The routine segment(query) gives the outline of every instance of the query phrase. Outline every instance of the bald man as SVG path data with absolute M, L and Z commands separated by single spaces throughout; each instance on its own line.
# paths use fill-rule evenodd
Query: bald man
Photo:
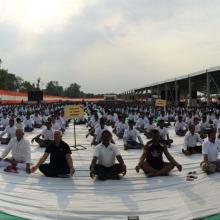
M 9 143 L 5 150 L 3 152 L 0 159 L 0 164 L 1 168 L 2 166 L 6 167 L 4 171 L 9 172 L 17 173 L 18 171 L 17 172 L 18 167 L 20 169 L 26 170 L 27 173 L 29 173 L 32 171 L 30 170 L 31 156 L 30 145 L 28 141 L 24 139 L 24 133 L 22 129 L 16 129 L 16 137 L 12 138 Z M 12 157 L 6 158 L 7 156 L 11 151 Z
M 61 131 L 55 131 L 54 134 L 54 141 L 47 147 L 46 148 L 45 152 L 36 165 L 31 168 L 31 171 L 34 172 L 39 168 L 39 169 L 45 176 L 50 177 L 64 177 L 71 176 L 74 174 L 75 170 L 73 166 L 73 163 L 71 155 L 71 151 L 69 145 L 62 140 L 62 135 Z M 44 164 L 44 163 L 50 154 L 50 163 Z

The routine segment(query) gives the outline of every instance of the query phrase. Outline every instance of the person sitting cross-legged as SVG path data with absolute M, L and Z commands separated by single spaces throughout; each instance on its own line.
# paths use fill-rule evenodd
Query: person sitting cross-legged
M 30 166 L 31 160 L 31 156 L 30 145 L 28 141 L 23 138 L 24 134 L 23 130 L 21 129 L 16 129 L 16 137 L 12 138 L 7 146 L 3 152 L 1 157 L 0 160 L 0 166 L 3 167 L 3 166 L 6 167 L 5 171 L 8 172 L 10 172 L 17 173 L 17 169 L 25 170 L 29 175 L 31 173 Z M 7 158 L 6 158 L 10 151 L 12 156 Z
M 168 175 L 171 170 L 176 166 L 179 171 L 183 170 L 182 169 L 182 166 L 177 162 L 175 160 L 170 154 L 165 144 L 160 142 L 159 131 L 155 129 L 152 132 L 152 140 L 149 141 L 145 146 L 142 155 L 138 164 L 136 167 L 136 172 L 139 172 L 140 169 L 142 169 L 148 177 L 161 176 Z M 169 162 L 164 162 L 163 159 L 163 152 L 167 158 Z
M 120 174 L 122 173 L 124 176 L 126 173 L 126 166 L 118 149 L 117 146 L 111 143 L 112 135 L 110 131 L 106 130 L 104 130 L 102 134 L 102 142 L 98 145 L 96 146 L 94 155 L 91 163 L 90 170 L 90 177 L 93 178 L 97 175 L 98 179 L 103 181 L 109 179 L 120 179 L 119 173 Z M 114 162 L 116 157 L 117 159 L 119 163 L 120 164 Z
M 186 128 L 188 127 L 186 123 L 182 120 L 182 116 L 178 116 L 178 120 L 175 125 L 175 129 L 176 135 L 181 136 L 185 136 L 186 133 L 188 129 Z
M 162 119 L 158 121 L 158 125 L 157 130 L 158 130 L 160 135 L 161 141 L 165 142 L 163 143 L 165 144 L 169 147 L 171 147 L 171 143 L 173 143 L 173 141 L 171 138 L 170 140 L 169 133 L 168 127 L 167 129 L 164 124 L 164 119 L 163 121 Z
M 133 149 L 139 149 L 143 148 L 144 144 L 143 146 L 143 141 L 138 130 L 137 131 L 135 127 L 134 126 L 134 121 L 130 120 L 129 120 L 128 124 L 129 126 L 124 132 L 123 138 L 124 146 L 124 150 Z M 137 138 L 140 141 L 138 142 L 137 143 Z
M 184 139 L 184 144 L 186 149 L 182 149 L 182 152 L 186 155 L 190 155 L 194 153 L 201 153 L 202 151 L 202 145 L 203 141 L 198 133 L 195 133 L 195 125 L 191 124 L 189 126 L 189 130 L 185 136 Z
M 54 134 L 54 141 L 46 148 L 45 152 L 36 165 L 34 165 L 31 169 L 32 172 L 35 172 L 39 167 L 39 169 L 45 176 L 50 177 L 66 177 L 71 176 L 74 174 L 75 170 L 73 166 L 73 163 L 71 155 L 71 151 L 69 145 L 62 140 L 62 132 L 60 131 L 55 131 Z M 49 155 L 50 155 L 50 163 L 48 163 L 44 164 L 44 163 Z
M 200 165 L 203 171 L 205 171 L 208 175 L 217 171 L 220 172 L 220 159 L 218 159 L 218 154 L 220 151 L 220 142 L 217 138 L 216 140 L 216 131 L 213 129 L 208 132 L 208 137 L 204 142 L 202 146 L 203 161 L 202 161 Z
M 54 132 L 52 128 L 52 125 L 50 120 L 49 119 L 46 123 L 46 128 L 43 129 L 41 133 L 41 134 L 38 135 L 31 140 L 31 143 L 35 142 L 34 141 L 38 143 L 40 147 L 46 147 L 50 145 L 54 140 Z M 42 139 L 40 138 L 42 135 Z

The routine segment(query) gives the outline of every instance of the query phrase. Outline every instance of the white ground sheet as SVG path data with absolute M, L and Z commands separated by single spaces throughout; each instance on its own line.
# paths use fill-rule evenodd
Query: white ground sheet
M 124 151 L 122 141 L 114 137 L 120 149 L 128 169 L 127 175 L 120 180 L 108 180 L 104 182 L 93 180 L 89 177 L 89 167 L 94 150 L 90 145 L 92 137 L 84 138 L 87 130 L 84 125 L 76 126 L 77 132 L 77 144 L 81 144 L 89 148 L 83 151 L 75 151 L 72 155 L 76 172 L 73 178 L 65 179 L 44 177 L 38 170 L 36 173 L 29 175 L 19 170 L 19 174 L 5 173 L 1 167 L 0 172 L 0 211 L 26 218 L 43 220 L 50 219 L 75 219 L 79 220 L 84 219 L 104 220 L 115 219 L 127 219 L 127 216 L 139 216 L 141 220 L 156 219 L 178 220 L 187 219 L 191 219 L 220 212 L 220 186 L 219 182 L 220 178 L 220 173 L 218 173 L 208 176 L 201 171 L 199 167 L 202 155 L 195 155 L 187 157 L 181 154 L 181 146 L 184 140 L 175 135 L 173 129 L 170 130 L 170 137 L 174 139 L 174 143 L 170 151 L 177 161 L 183 165 L 183 170 L 180 174 L 176 168 L 172 171 L 170 176 L 164 177 L 146 178 L 142 171 L 138 175 L 134 169 L 142 152 L 141 150 L 132 150 Z M 32 147 L 32 160 L 34 164 L 40 158 L 44 151 L 35 144 Z M 74 144 L 73 131 L 73 125 L 64 133 L 63 140 L 70 144 Z M 186 176 L 189 171 L 197 171 L 199 179 L 190 182 L 186 180 Z M 25 137 L 29 140 L 41 131 L 36 129 L 32 134 L 25 133 Z M 0 153 L 6 146 L 0 145 Z M 144 136 L 143 141 L 147 141 Z

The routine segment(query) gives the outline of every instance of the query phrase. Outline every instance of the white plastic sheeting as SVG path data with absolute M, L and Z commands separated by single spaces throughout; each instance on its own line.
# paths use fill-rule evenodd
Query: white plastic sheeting
M 139 216 L 141 220 L 156 219 L 178 220 L 187 219 L 209 215 L 219 212 L 220 208 L 220 183 L 219 185 L 220 175 L 218 173 L 208 176 L 201 171 L 199 167 L 202 155 L 195 155 L 187 157 L 181 154 L 181 145 L 184 139 L 175 136 L 172 128 L 169 136 L 174 139 L 174 146 L 170 150 L 175 159 L 183 165 L 183 170 L 180 174 L 175 167 L 170 176 L 164 177 L 146 178 L 142 171 L 138 175 L 134 169 L 138 161 L 142 151 L 140 150 L 132 150 L 124 151 L 122 141 L 115 139 L 120 149 L 128 169 L 127 175 L 120 180 L 108 180 L 104 182 L 90 179 L 89 174 L 89 167 L 95 147 L 89 145 L 92 139 L 91 136 L 86 140 L 85 136 L 87 129 L 83 126 L 77 126 L 77 143 L 89 148 L 86 150 L 73 152 L 73 158 L 76 171 L 74 177 L 65 179 L 44 177 L 39 171 L 33 174 L 29 175 L 22 171 L 17 174 L 5 173 L 0 167 L 0 210 L 10 214 L 31 219 L 75 219 L 79 220 L 94 219 L 94 220 L 125 219 L 129 216 Z M 35 143 L 32 148 L 32 160 L 34 164 L 43 153 L 44 149 L 39 149 Z M 73 136 L 73 130 L 72 125 L 66 132 L 63 138 L 66 142 L 73 145 L 74 141 Z M 198 179 L 191 182 L 186 181 L 186 176 L 189 171 L 197 171 L 198 175 Z M 30 140 L 34 136 L 41 130 L 37 129 L 31 134 L 26 133 L 25 137 Z M 1 145 L 0 149 L 1 153 L 5 146 Z

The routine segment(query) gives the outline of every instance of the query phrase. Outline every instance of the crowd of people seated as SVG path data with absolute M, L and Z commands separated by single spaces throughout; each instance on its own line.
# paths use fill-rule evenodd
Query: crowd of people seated
M 202 161 L 200 165 L 202 170 L 208 174 L 213 172 L 220 171 L 220 163 L 218 157 L 218 153 L 220 150 L 220 125 L 219 110 L 216 108 L 187 108 L 175 107 L 163 109 L 136 103 L 122 103 L 108 104 L 84 103 L 85 117 L 77 122 L 88 128 L 87 139 L 91 134 L 92 138 L 91 145 L 94 146 L 94 152 L 90 167 L 90 175 L 93 179 L 96 175 L 99 180 L 114 179 L 120 179 L 120 174 L 125 175 L 127 171 L 126 168 L 126 161 L 123 159 L 118 146 L 118 140 L 122 140 L 124 150 L 128 151 L 131 149 L 141 150 L 139 161 L 134 169 L 138 172 L 142 169 L 145 174 L 149 177 L 169 175 L 169 172 L 176 167 L 180 172 L 184 167 L 175 160 L 168 149 L 175 146 L 175 139 L 170 139 L 170 130 L 174 129 L 175 135 L 182 139 L 182 149 L 180 149 L 184 156 L 189 156 L 193 154 L 201 154 Z M 0 106 L 0 138 L 1 144 L 7 145 L 3 151 L 0 160 L 0 166 L 3 167 L 5 172 L 12 172 L 17 173 L 19 169 L 24 169 L 29 175 L 39 169 L 45 176 L 52 177 L 65 177 L 72 176 L 75 171 L 71 154 L 71 148 L 62 138 L 68 128 L 69 121 L 64 117 L 64 104 L 46 104 L 42 105 L 4 105 Z M 30 133 L 34 131 L 39 133 L 31 139 L 31 143 L 36 142 L 40 147 L 45 148 L 45 152 L 35 165 L 32 164 L 31 157 L 31 146 L 24 136 L 26 132 Z M 49 155 L 50 157 L 50 163 L 45 163 Z M 164 162 L 164 154 L 168 162 Z M 117 158 L 118 163 L 114 162 Z M 11 151 L 11 157 L 8 156 Z

